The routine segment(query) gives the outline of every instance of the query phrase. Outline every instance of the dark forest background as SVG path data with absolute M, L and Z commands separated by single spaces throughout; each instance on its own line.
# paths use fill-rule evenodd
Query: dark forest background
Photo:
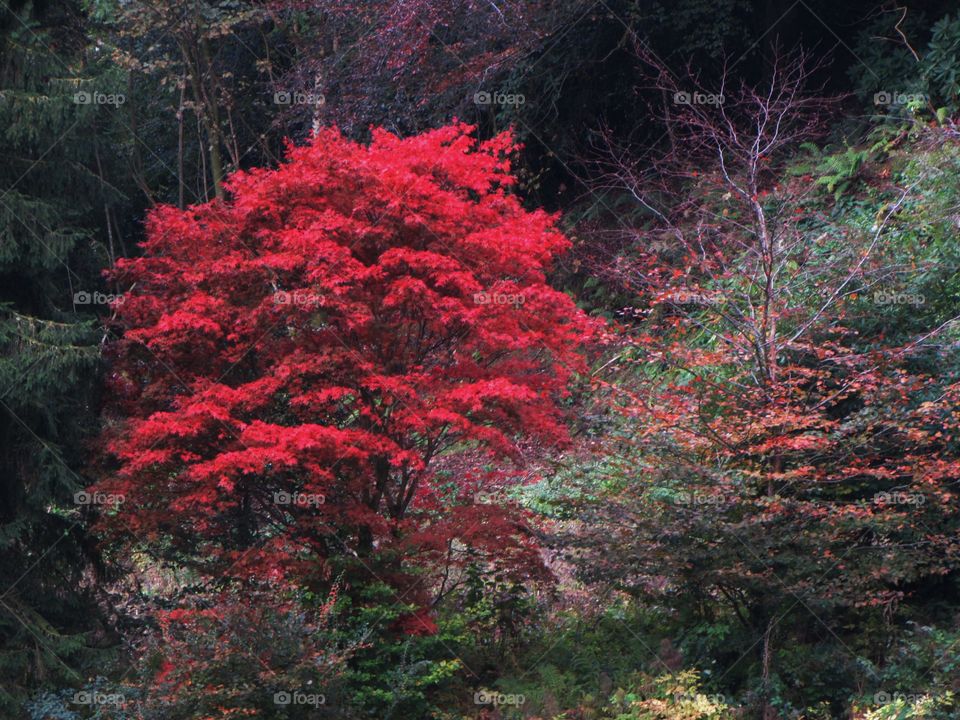
M 960 172 L 960 10 L 954 2 L 679 0 L 388 0 L 291 2 L 145 0 L 60 2 L 1 0 L 0 35 L 0 716 L 13 718 L 458 717 L 619 718 L 949 718 L 960 705 L 960 558 L 955 511 L 957 441 L 952 435 L 958 370 Z M 540 480 L 510 489 L 505 500 L 527 511 L 553 580 L 525 582 L 467 568 L 458 589 L 432 604 L 435 633 L 403 633 L 381 585 L 332 575 L 325 593 L 301 601 L 328 619 L 310 642 L 329 644 L 337 671 L 312 685 L 327 698 L 321 706 L 276 705 L 274 692 L 307 681 L 293 670 L 266 693 L 244 650 L 258 634 L 285 648 L 299 619 L 224 616 L 220 625 L 195 625 L 173 646 L 152 615 L 192 598 L 203 608 L 206 586 L 183 565 L 105 541 L 94 529 L 99 509 L 76 498 L 109 471 L 97 449 L 115 370 L 108 349 L 118 336 L 108 299 L 130 290 L 102 271 L 139 254 L 147 213 L 165 203 L 181 209 L 230 195 L 223 182 L 232 172 L 279 165 L 287 143 L 304 144 L 317 127 L 335 126 L 351 139 L 368 143 L 374 126 L 406 138 L 456 121 L 472 124 L 483 140 L 511 128 L 522 145 L 514 165 L 523 206 L 554 211 L 573 245 L 549 278 L 616 336 L 590 354 L 591 374 L 565 402 L 572 411 L 573 448 L 528 454 Z M 687 258 L 693 238 L 755 233 L 757 207 L 797 245 L 782 262 L 793 307 L 807 308 L 815 334 L 785 353 L 781 373 L 794 379 L 767 415 L 736 392 L 710 389 L 773 371 L 762 360 L 708 361 L 706 332 L 743 328 L 706 301 L 678 297 L 669 277 L 697 278 L 694 293 L 735 292 L 739 261 Z M 873 357 L 864 386 L 838 399 L 825 390 L 848 377 L 824 371 L 818 351 L 833 348 L 851 363 Z M 155 706 L 149 698 L 171 649 L 202 678 Z M 739 142 L 765 107 L 791 127 L 765 157 Z M 819 437 L 816 452 L 796 441 L 761 463 L 759 433 L 789 426 L 779 437 Z M 844 340 L 817 310 L 826 288 L 842 288 Z M 738 449 L 692 444 L 693 427 L 741 433 Z M 771 195 L 724 195 L 724 162 Z M 804 490 L 742 495 L 738 482 L 780 482 L 789 472 Z M 677 398 L 681 364 L 698 365 L 696 401 Z M 883 255 L 849 285 L 842 274 L 875 251 Z M 875 509 L 877 492 L 897 506 L 894 516 Z M 838 570 L 823 563 L 854 548 Z M 740 489 L 713 494 L 719 477 Z M 714 112 L 729 106 L 732 125 Z M 239 592 L 238 606 L 259 601 Z

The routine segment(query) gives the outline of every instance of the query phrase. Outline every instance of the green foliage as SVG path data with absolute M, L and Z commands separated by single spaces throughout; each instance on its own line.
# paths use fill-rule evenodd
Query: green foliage
M 819 169 L 822 174 L 817 180 L 817 184 L 825 186 L 828 191 L 834 193 L 834 200 L 839 200 L 840 196 L 849 188 L 856 179 L 863 165 L 869 157 L 868 151 L 849 147 L 842 152 L 824 157 Z
M 890 12 L 878 12 L 861 29 L 852 49 L 859 61 L 850 64 L 848 71 L 855 92 L 864 104 L 878 111 L 873 99 L 876 93 L 921 93 L 925 91 L 918 62 L 897 31 L 897 26 L 910 41 L 915 43 L 927 33 L 927 21 L 924 14 L 912 8 L 904 17 L 898 8 Z
M 575 612 L 560 614 L 536 626 L 520 647 L 510 653 L 509 658 L 488 656 L 486 660 L 464 654 L 467 664 L 476 668 L 497 667 L 499 677 L 489 683 L 501 693 L 524 697 L 523 711 L 549 717 L 560 710 L 588 706 L 598 710 L 606 704 L 610 695 L 618 686 L 629 687 L 638 673 L 661 674 L 665 668 L 657 655 L 659 649 L 670 645 L 666 635 L 674 628 L 664 615 L 627 606 L 622 598 L 603 598 L 604 608 L 594 614 Z
M 384 720 L 399 720 L 410 717 L 430 717 L 436 710 L 435 697 L 462 669 L 460 661 L 451 649 L 463 646 L 467 639 L 463 622 L 455 619 L 440 623 L 435 635 L 406 635 L 396 632 L 396 624 L 416 608 L 398 599 L 393 589 L 384 583 L 373 581 L 358 589 L 355 596 L 344 600 L 343 611 L 348 619 L 344 633 L 357 644 L 358 648 L 345 671 L 342 693 L 344 703 L 354 708 L 360 717 L 373 717 Z
M 955 706 L 951 692 L 941 697 L 926 696 L 903 698 L 897 698 L 881 706 L 868 711 L 863 720 L 946 720 L 955 716 L 952 711 Z
M 661 675 L 654 677 L 643 675 L 636 676 L 627 689 L 616 689 L 607 706 L 601 710 L 599 717 L 614 720 L 719 720 L 730 717 L 735 710 L 725 703 L 723 695 L 703 693 L 699 674 L 694 670 L 686 670 L 675 674 Z
M 873 154 L 870 149 L 847 146 L 841 151 L 829 152 L 812 143 L 804 143 L 799 147 L 810 154 L 810 160 L 795 164 L 789 172 L 795 175 L 811 172 L 817 175 L 816 185 L 825 187 L 828 192 L 832 193 L 836 202 L 859 180 L 862 169 L 872 158 Z
M 960 109 L 960 15 L 954 16 L 947 15 L 935 23 L 932 29 L 932 36 L 923 57 L 922 68 L 928 83 L 929 90 L 936 100 L 937 107 L 942 106 L 951 114 Z
M 890 342 L 904 342 L 923 329 L 944 325 L 943 336 L 945 341 L 958 337 L 957 330 L 949 321 L 960 313 L 960 250 L 956 242 L 955 205 L 960 189 L 960 151 L 954 143 L 941 143 L 936 140 L 940 131 L 936 130 L 920 136 L 904 148 L 890 153 L 884 168 L 896 186 L 911 189 L 897 211 L 888 218 L 895 195 L 870 191 L 862 204 L 850 203 L 827 230 L 832 234 L 852 233 L 871 234 L 882 230 L 879 251 L 883 261 L 890 268 L 881 282 L 866 285 L 860 297 L 863 312 L 858 313 L 857 327 L 864 338 L 873 338 L 882 333 Z M 953 361 L 946 362 L 955 352 L 950 342 L 945 342 L 932 356 L 928 355 L 928 370 L 946 374 L 955 366 Z
M 25 703 L 24 708 L 30 720 L 140 720 L 138 700 L 139 696 L 136 690 L 128 685 L 118 685 L 99 675 L 92 680 L 82 683 L 78 687 L 63 689 L 55 692 L 42 691 Z
M 108 637 L 87 590 L 81 590 L 82 575 L 97 576 L 98 558 L 80 528 L 82 508 L 73 503 L 73 494 L 89 483 L 78 474 L 84 441 L 97 429 L 93 410 L 100 340 L 89 310 L 104 311 L 104 307 L 75 306 L 75 292 L 100 289 L 98 271 L 112 255 L 109 247 L 97 241 L 107 216 L 116 233 L 115 210 L 125 197 L 105 177 L 122 164 L 122 157 L 109 144 L 116 128 L 114 107 L 75 102 L 75 93 L 87 88 L 110 93 L 120 78 L 115 71 L 93 64 L 82 77 L 75 74 L 86 41 L 71 4 L 38 8 L 29 3 L 0 9 L 0 209 L 0 544 L 0 576 L 6 579 L 0 593 L 0 713 L 9 717 L 30 688 L 44 682 L 80 682 L 82 670 L 105 660 Z
M 890 12 L 882 12 L 862 31 L 854 49 L 860 62 L 853 64 L 848 71 L 864 104 L 873 105 L 877 93 L 888 96 L 904 95 L 912 98 L 906 109 L 915 113 L 930 108 L 936 108 L 936 118 L 941 124 L 960 109 L 960 16 L 946 15 L 940 18 L 929 28 L 925 27 L 925 16 L 913 10 L 901 14 L 900 7 Z M 908 46 L 908 41 L 918 50 L 919 61 Z M 925 36 L 930 38 L 925 47 L 920 42 Z

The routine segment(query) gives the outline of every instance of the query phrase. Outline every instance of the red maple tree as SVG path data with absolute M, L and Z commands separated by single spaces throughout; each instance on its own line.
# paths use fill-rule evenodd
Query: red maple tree
M 468 125 L 457 124 L 404 140 L 376 130 L 369 145 L 355 144 L 333 129 L 320 131 L 306 147 L 292 147 L 281 167 L 236 173 L 227 184 L 229 198 L 181 210 L 163 206 L 151 214 L 142 258 L 120 261 L 111 276 L 131 289 L 115 310 L 122 338 L 113 345 L 108 453 L 113 460 L 98 488 L 125 496 L 124 513 L 104 518 L 104 529 L 178 553 L 209 572 L 262 579 L 323 576 L 330 557 L 356 557 L 399 587 L 404 559 L 415 557 L 418 568 L 455 564 L 457 556 L 485 557 L 492 550 L 501 564 L 529 573 L 540 560 L 516 508 L 475 501 L 488 458 L 518 457 L 521 438 L 532 447 L 563 444 L 567 437 L 558 403 L 584 362 L 580 349 L 594 327 L 568 296 L 548 286 L 545 276 L 554 257 L 569 246 L 549 213 L 525 210 L 513 193 L 508 155 L 516 149 L 509 133 L 478 143 Z

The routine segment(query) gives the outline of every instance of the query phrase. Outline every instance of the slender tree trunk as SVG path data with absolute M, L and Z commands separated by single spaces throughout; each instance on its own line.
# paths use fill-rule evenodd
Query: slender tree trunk
M 179 104 L 177 113 L 178 129 L 178 208 L 182 210 L 185 206 L 184 187 L 185 189 L 184 168 L 184 103 L 186 88 L 186 78 L 184 77 L 181 81 Z
M 206 72 L 211 77 L 211 91 L 207 100 L 209 112 L 204 115 L 209 117 L 207 130 L 210 144 L 211 168 L 213 176 L 214 190 L 216 197 L 222 201 L 225 197 L 223 187 L 224 172 L 221 151 L 221 146 L 223 141 L 219 111 L 217 85 L 213 70 L 209 44 L 205 38 L 201 38 L 200 45 Z
M 766 629 L 764 633 L 762 660 L 762 720 L 776 720 L 776 710 L 770 703 L 770 679 L 772 660 L 772 633 L 775 621 L 772 615 L 767 623 Z
M 207 151 L 209 156 L 214 192 L 215 196 L 219 199 L 224 199 L 223 180 L 223 167 L 220 147 L 221 137 L 219 126 L 219 114 L 216 102 L 216 97 L 207 97 L 202 84 L 202 76 L 203 70 L 199 56 L 194 59 L 185 41 L 180 41 L 181 51 L 190 77 L 192 92 L 207 138 L 208 146 Z M 201 39 L 200 44 L 205 50 L 206 44 Z M 204 50 L 204 54 L 208 56 L 210 51 Z

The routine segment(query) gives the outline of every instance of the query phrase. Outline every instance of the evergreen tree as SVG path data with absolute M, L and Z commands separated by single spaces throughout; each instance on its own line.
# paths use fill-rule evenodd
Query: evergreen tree
M 77 474 L 83 438 L 96 429 L 93 402 L 99 341 L 93 312 L 107 308 L 87 301 L 100 299 L 99 270 L 115 249 L 97 238 L 117 238 L 116 206 L 125 199 L 105 178 L 119 166 L 116 148 L 102 141 L 118 125 L 120 104 L 101 102 L 114 92 L 108 75 L 82 69 L 86 44 L 80 12 L 71 3 L 45 6 L 18 2 L 0 9 L 0 264 L 0 578 L 0 715 L 7 716 L 29 689 L 43 680 L 77 685 L 96 640 L 90 633 L 93 603 L 81 580 L 93 566 L 83 530 L 83 513 L 89 511 L 73 497 L 87 482 Z

